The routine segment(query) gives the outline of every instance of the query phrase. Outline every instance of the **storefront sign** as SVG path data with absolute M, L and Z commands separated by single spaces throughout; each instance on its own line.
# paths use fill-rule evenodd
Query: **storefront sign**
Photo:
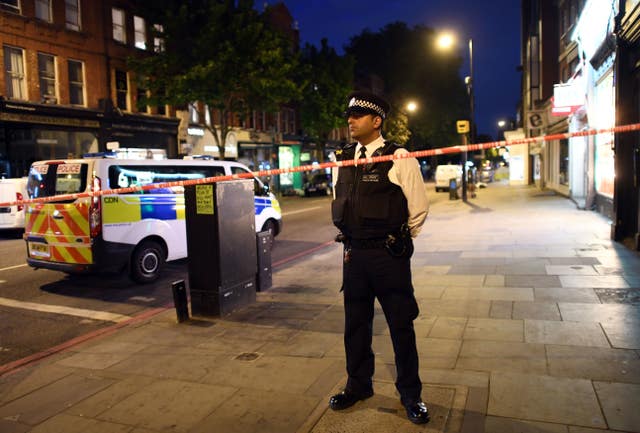
M 30 114 L 4 113 L 0 113 L 0 120 L 5 121 L 28 123 L 44 124 L 49 125 L 67 126 L 89 128 L 99 128 L 100 125 L 98 121 L 72 118 L 45 116 Z
M 582 80 L 575 80 L 568 83 L 554 85 L 554 95 L 552 98 L 552 116 L 567 116 L 575 113 L 578 109 L 584 105 L 585 99 L 585 92 L 582 84 Z

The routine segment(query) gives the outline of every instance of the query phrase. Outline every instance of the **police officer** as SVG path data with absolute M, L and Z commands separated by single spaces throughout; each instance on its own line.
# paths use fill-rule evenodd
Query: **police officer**
M 418 162 L 415 158 L 405 158 L 375 163 L 359 161 L 356 165 L 340 167 L 335 174 L 335 195 L 332 204 L 333 223 L 341 230 L 337 240 L 344 242 L 343 286 L 345 317 L 344 339 L 348 379 L 344 390 L 330 398 L 329 405 L 334 410 L 345 409 L 373 395 L 374 354 L 371 347 L 374 310 L 374 299 L 377 298 L 384 312 L 393 344 L 397 374 L 396 386 L 410 421 L 420 425 L 429 421 L 428 410 L 421 397 L 422 387 L 418 372 L 418 358 L 413 321 L 418 315 L 418 307 L 411 282 L 410 257 L 413 251 L 412 237 L 417 236 L 427 216 L 428 201 Z M 396 144 L 383 140 L 381 128 L 389 110 L 389 104 L 379 96 L 368 92 L 354 92 L 349 97 L 348 107 L 345 113 L 351 135 L 357 142 L 345 146 L 336 152 L 336 160 L 343 161 L 386 155 L 400 155 L 408 152 Z

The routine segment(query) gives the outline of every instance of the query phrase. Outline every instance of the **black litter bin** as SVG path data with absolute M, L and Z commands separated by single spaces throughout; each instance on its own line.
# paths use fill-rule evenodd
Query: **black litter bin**
M 456 178 L 453 178 L 449 179 L 449 199 L 451 200 L 455 200 L 459 199 L 458 195 L 457 186 L 457 180 Z

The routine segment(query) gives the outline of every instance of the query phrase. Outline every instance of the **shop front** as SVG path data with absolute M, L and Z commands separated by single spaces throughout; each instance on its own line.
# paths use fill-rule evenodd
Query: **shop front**
M 75 108 L 11 101 L 0 99 L 0 165 L 3 177 L 19 177 L 27 175 L 31 163 L 38 160 L 52 159 L 78 158 L 88 153 L 102 152 L 115 149 L 142 149 L 161 152 L 170 157 L 176 155 L 177 120 L 140 115 L 112 113 L 108 111 Z

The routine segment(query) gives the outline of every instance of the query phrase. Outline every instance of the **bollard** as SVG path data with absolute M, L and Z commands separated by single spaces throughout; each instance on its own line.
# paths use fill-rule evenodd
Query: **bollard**
M 184 322 L 189 319 L 189 315 L 188 308 L 186 288 L 184 280 L 179 280 L 172 283 L 172 288 L 174 303 L 177 315 L 177 319 L 178 323 Z

